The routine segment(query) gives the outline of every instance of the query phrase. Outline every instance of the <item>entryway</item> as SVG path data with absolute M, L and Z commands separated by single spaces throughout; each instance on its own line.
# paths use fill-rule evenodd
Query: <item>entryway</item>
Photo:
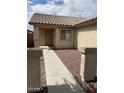
M 45 29 L 45 36 L 46 46 L 48 46 L 53 47 L 54 39 L 54 29 Z

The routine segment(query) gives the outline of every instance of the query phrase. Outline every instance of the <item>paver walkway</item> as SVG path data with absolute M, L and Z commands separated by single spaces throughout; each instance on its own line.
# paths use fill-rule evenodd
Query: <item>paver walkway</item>
M 43 52 L 45 64 L 46 76 L 47 83 L 48 89 L 48 93 L 85 93 L 84 90 L 75 79 L 73 76 L 64 65 L 57 55 L 55 53 L 53 50 L 50 50 L 44 49 Z

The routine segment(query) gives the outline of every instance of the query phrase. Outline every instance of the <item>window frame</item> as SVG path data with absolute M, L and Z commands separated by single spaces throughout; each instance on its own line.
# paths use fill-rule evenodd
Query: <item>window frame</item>
M 72 30 L 70 29 L 64 29 L 60 29 L 60 40 L 63 41 L 71 41 L 72 35 Z M 65 31 L 69 31 L 70 37 L 69 39 L 66 38 L 66 34 L 67 32 Z M 65 39 L 62 39 L 62 31 L 64 30 L 65 32 Z

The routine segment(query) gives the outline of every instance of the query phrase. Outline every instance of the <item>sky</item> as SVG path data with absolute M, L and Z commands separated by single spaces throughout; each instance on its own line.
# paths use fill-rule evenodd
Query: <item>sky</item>
M 37 13 L 50 14 L 55 15 L 68 16 L 72 16 L 85 18 L 88 17 L 97 16 L 97 0 L 28 0 L 27 3 L 27 21 L 29 22 L 30 19 L 33 13 Z M 33 27 L 32 26 L 28 24 L 27 27 L 29 30 L 33 30 Z

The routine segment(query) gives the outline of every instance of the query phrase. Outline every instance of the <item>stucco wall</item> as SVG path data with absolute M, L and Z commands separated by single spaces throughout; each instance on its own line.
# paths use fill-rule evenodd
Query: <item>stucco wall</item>
M 92 80 L 96 77 L 94 76 L 97 76 L 97 49 L 95 48 L 89 48 L 85 50 L 86 54 L 85 52 L 85 66 L 84 75 L 84 79 L 88 81 L 88 80 Z
M 78 29 L 66 28 L 62 28 L 54 27 L 55 30 L 54 35 L 54 44 L 55 48 L 76 48 L 81 49 L 85 47 L 96 47 L 97 36 L 96 32 L 97 28 L 96 29 L 96 24 L 94 25 L 87 26 L 81 27 L 76 28 Z M 44 46 L 46 44 L 45 41 L 45 36 L 44 27 L 38 26 L 40 25 L 34 25 L 34 43 L 35 47 Z M 71 40 L 61 40 L 61 29 L 72 29 L 71 34 Z
M 82 78 L 83 82 L 84 81 L 94 80 L 95 76 L 97 76 L 97 48 L 86 48 L 85 50 L 81 55 L 81 67 L 80 74 Z
M 39 27 L 36 25 L 34 25 L 34 45 L 35 47 L 39 47 Z
M 97 47 L 96 49 L 97 45 L 97 24 L 91 24 L 93 25 L 82 26 L 77 28 L 75 34 L 76 35 L 74 44 L 75 46 L 75 48 L 77 48 L 82 52 L 81 57 L 81 67 L 80 74 L 82 78 L 83 81 L 87 81 L 92 80 L 94 79 L 97 73 L 96 71 L 97 65 L 97 49 L 96 51 Z
M 55 43 L 55 47 L 58 48 L 73 48 L 74 46 L 74 32 L 73 34 L 74 30 L 71 31 L 71 39 L 69 40 L 61 40 L 61 30 L 64 29 L 68 29 L 66 28 L 56 28 L 55 36 L 56 34 Z
M 75 39 L 75 47 L 79 49 L 81 49 L 85 47 L 88 47 L 86 48 L 91 47 L 96 47 L 97 45 L 97 28 L 95 23 L 94 25 L 86 26 L 77 28 L 76 31 L 76 35 L 77 39 Z
M 53 44 L 55 48 L 74 48 L 74 29 L 65 27 L 58 28 L 60 27 L 54 26 L 53 27 L 50 25 L 51 26 L 47 25 L 34 25 L 34 43 L 35 47 L 44 46 L 46 45 L 45 34 L 45 30 L 44 32 L 45 28 L 50 28 L 54 29 L 54 31 Z M 71 29 L 72 30 L 71 33 L 71 40 L 61 40 L 61 29 Z
M 42 57 L 42 50 L 38 49 L 28 49 L 27 52 L 27 84 L 28 92 L 30 92 L 34 90 L 31 88 L 35 88 L 39 89 L 41 85 L 40 82 L 40 57 Z

